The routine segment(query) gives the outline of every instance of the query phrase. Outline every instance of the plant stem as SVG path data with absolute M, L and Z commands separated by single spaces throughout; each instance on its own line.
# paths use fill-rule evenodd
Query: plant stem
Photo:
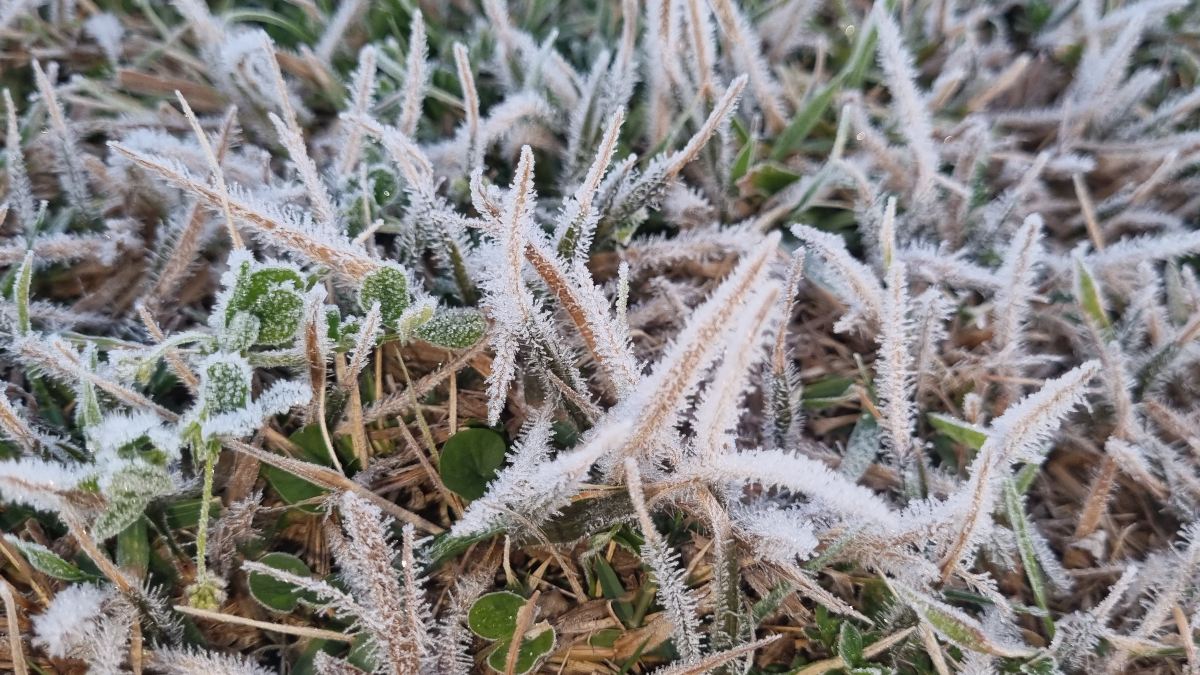
M 202 441 L 194 446 L 205 453 L 203 480 L 201 513 L 198 521 L 196 541 L 196 556 L 197 580 L 201 581 L 207 576 L 206 565 L 206 554 L 208 531 L 208 523 L 213 495 L 213 488 L 215 465 L 220 447 L 219 443 Z

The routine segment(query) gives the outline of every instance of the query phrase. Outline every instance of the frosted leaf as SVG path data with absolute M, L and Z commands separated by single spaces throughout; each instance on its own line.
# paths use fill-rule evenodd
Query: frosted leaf
M 434 315 L 436 304 L 431 298 L 422 298 L 416 300 L 405 309 L 394 325 L 397 334 L 402 341 L 406 342 L 411 339 L 415 331 L 428 322 Z
M 848 330 L 854 321 L 860 318 L 873 323 L 881 320 L 885 301 L 883 288 L 872 270 L 849 254 L 841 237 L 798 223 L 791 228 L 793 234 L 810 245 L 813 251 L 822 258 L 844 286 L 842 297 L 851 307 L 851 311 L 839 321 L 835 328 L 839 333 Z
M 440 309 L 426 322 L 416 329 L 415 337 L 435 345 L 453 349 L 460 349 L 472 346 L 480 340 L 486 331 L 487 323 L 482 314 L 475 310 L 466 308 Z
M 246 351 L 259 342 L 259 336 L 262 326 L 260 319 L 248 311 L 237 311 L 227 323 L 224 330 L 218 337 L 218 343 L 222 351 L 234 353 Z
M 285 413 L 293 408 L 307 405 L 312 399 L 312 388 L 305 383 L 292 381 L 278 381 L 261 394 L 258 399 L 244 407 L 220 414 L 208 416 L 202 423 L 202 434 L 206 437 L 222 436 L 229 437 L 244 437 L 254 432 L 272 415 Z
M 408 291 L 409 284 L 407 272 L 402 265 L 394 263 L 385 263 L 363 279 L 359 288 L 358 301 L 363 311 L 369 311 L 373 304 L 378 302 L 384 326 L 394 329 L 398 320 L 408 307 L 411 301 Z
M 872 19 L 878 35 L 879 63 L 886 75 L 896 114 L 900 120 L 899 127 L 903 132 L 915 159 L 917 173 L 915 191 L 918 195 L 924 194 L 933 187 L 940 160 L 937 147 L 932 143 L 933 127 L 922 92 L 918 89 L 911 55 L 906 48 L 898 26 L 883 2 L 876 2 L 872 14 Z
M 201 382 L 201 405 L 211 417 L 245 409 L 250 401 L 250 390 L 253 371 L 246 359 L 238 355 L 217 353 L 207 358 L 200 364 Z
M 303 314 L 303 295 L 304 281 L 298 269 L 294 266 L 275 263 L 258 263 L 244 255 L 234 254 L 230 256 L 230 269 L 221 280 L 228 291 L 218 309 L 228 328 L 239 313 L 245 312 L 257 319 L 259 326 L 255 340 L 257 344 L 277 346 L 291 343 L 294 339 Z M 234 338 L 234 342 L 243 342 L 250 327 L 244 323 L 233 329 L 242 333 L 242 338 Z
M 178 488 L 174 479 L 164 468 L 140 462 L 134 462 L 123 468 L 100 478 L 99 483 L 100 491 L 108 499 L 104 509 L 92 524 L 92 536 L 99 541 L 115 536 L 139 518 L 153 499 L 174 493 Z

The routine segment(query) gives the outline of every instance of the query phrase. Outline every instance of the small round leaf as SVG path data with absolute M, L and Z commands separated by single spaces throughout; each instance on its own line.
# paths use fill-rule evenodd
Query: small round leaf
M 368 312 L 375 301 L 380 303 L 381 315 L 384 325 L 392 329 L 410 303 L 407 275 L 403 267 L 395 263 L 385 263 L 364 278 L 359 290 L 359 305 Z
M 526 601 L 521 595 L 507 591 L 500 591 L 483 595 L 475 601 L 468 613 L 468 625 L 475 634 L 484 639 L 497 640 L 510 639 L 516 628 L 516 620 L 517 614 Z
M 254 599 L 268 609 L 276 612 L 287 613 L 294 611 L 303 593 L 301 589 L 291 584 L 258 572 L 251 572 L 247 579 L 250 593 Z M 300 576 L 309 576 L 311 572 L 307 565 L 295 555 L 278 552 L 271 552 L 261 557 L 258 562 L 262 564 Z
M 261 325 L 257 339 L 259 344 L 275 346 L 289 343 L 294 339 L 303 316 L 304 308 L 304 299 L 298 292 L 281 286 L 266 291 L 259 296 L 251 307 L 250 312 L 259 319 Z
M 201 394 L 204 405 L 209 415 L 215 415 L 234 412 L 245 408 L 250 401 L 251 380 L 252 372 L 248 363 L 240 356 L 216 354 L 202 364 L 201 377 Z
M 504 461 L 506 449 L 503 438 L 497 433 L 487 429 L 468 428 L 460 431 L 446 441 L 443 447 L 440 462 L 440 471 L 443 482 L 450 490 L 467 499 L 477 499 L 485 493 L 488 482 L 493 479 Z

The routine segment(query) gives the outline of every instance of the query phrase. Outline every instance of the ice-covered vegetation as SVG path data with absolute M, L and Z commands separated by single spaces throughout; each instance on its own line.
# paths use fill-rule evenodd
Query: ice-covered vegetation
M 0 668 L 16 672 L 213 673 L 1045 673 L 1200 672 L 1200 227 L 1200 6 L 1183 0 L 1081 1 L 564 0 L 146 2 L 0 1 L 0 85 L 3 89 L 0 276 L 0 592 L 6 625 Z

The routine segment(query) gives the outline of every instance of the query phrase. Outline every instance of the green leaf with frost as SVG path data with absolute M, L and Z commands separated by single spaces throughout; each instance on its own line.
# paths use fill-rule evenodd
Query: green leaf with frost
M 250 594 L 257 602 L 273 612 L 288 613 L 294 611 L 305 594 L 302 589 L 290 583 L 260 572 L 252 571 L 247 575 L 247 583 Z M 300 558 L 290 554 L 281 552 L 270 552 L 258 559 L 259 563 L 302 577 L 308 577 L 312 572 Z
M 26 541 L 12 535 L 5 535 L 8 543 L 17 548 L 33 568 L 44 574 L 57 579 L 72 582 L 88 581 L 95 578 L 61 557 L 46 547 L 34 542 Z
M 492 640 L 510 639 L 517 626 L 517 614 L 527 601 L 524 597 L 509 591 L 500 591 L 483 595 L 473 603 L 468 613 L 467 623 L 472 632 L 482 638 Z
M 383 324 L 389 328 L 393 328 L 410 304 L 407 274 L 404 268 L 396 263 L 385 263 L 365 277 L 360 284 L 358 302 L 363 311 L 369 311 L 374 302 L 379 302 Z
M 860 631 L 848 620 L 843 620 L 839 629 L 837 654 L 848 665 L 858 664 L 863 658 L 863 637 Z
M 1006 480 L 1004 486 L 1004 503 L 1007 517 L 1016 538 L 1020 559 L 1036 603 L 1039 608 L 1048 612 L 1048 605 L 1046 585 L 1041 566 L 1038 560 L 1036 547 L 1033 540 L 1032 527 L 1025 512 L 1024 502 L 1013 480 Z M 1044 620 L 1047 630 L 1052 638 L 1054 631 L 1054 623 L 1047 615 Z
M 415 337 L 431 344 L 451 349 L 463 349 L 474 345 L 481 339 L 486 331 L 487 325 L 484 315 L 476 310 L 464 308 L 441 309 L 415 331 Z
M 206 413 L 210 416 L 233 412 L 245 409 L 250 402 L 251 372 L 249 365 L 239 357 L 228 355 L 216 355 L 203 364 L 201 393 Z
M 928 413 L 927 417 L 933 427 L 953 440 L 975 450 L 979 450 L 988 438 L 986 431 L 977 426 L 949 415 L 938 413 Z
M 256 318 L 260 324 L 256 340 L 258 344 L 273 346 L 284 345 L 293 341 L 303 316 L 304 302 L 302 294 L 304 281 L 297 272 L 289 268 L 264 266 L 251 271 L 244 265 L 242 271 L 225 311 L 226 326 L 230 324 L 239 312 L 247 312 Z
M 81 428 L 87 429 L 100 424 L 103 418 L 95 385 L 90 379 L 81 378 L 79 382 L 79 396 L 75 414 L 77 422 Z M 95 348 L 89 346 L 84 353 L 84 358 L 90 368 L 95 369 L 98 361 Z
M 17 315 L 17 333 L 21 335 L 29 333 L 32 328 L 30 314 L 30 295 L 34 255 L 30 250 L 25 256 L 16 276 L 13 287 L 13 297 Z
M 228 322 L 218 338 L 218 344 L 221 350 L 226 352 L 235 353 L 246 351 L 258 343 L 259 336 L 263 323 L 253 314 L 248 311 L 238 311 Z
M 276 287 L 263 293 L 249 310 L 260 322 L 257 343 L 265 345 L 276 346 L 288 344 L 294 339 L 303 316 L 304 308 L 304 299 L 299 293 L 283 287 Z
M 1008 658 L 1024 658 L 1033 655 L 1036 651 L 1023 645 L 1010 644 L 990 636 L 980 623 L 960 610 L 943 603 L 895 579 L 886 579 L 888 584 L 896 594 L 899 599 L 913 609 L 921 619 L 932 628 L 944 639 L 961 648 L 986 654 Z
M 1086 317 L 1106 338 L 1111 336 L 1112 330 L 1112 325 L 1107 313 L 1099 284 L 1082 260 L 1077 258 L 1075 262 L 1075 291 L 1077 300 Z
M 882 446 L 881 433 L 878 423 L 871 414 L 862 414 L 859 418 L 848 439 L 842 460 L 838 467 L 840 473 L 856 481 L 861 478 L 879 454 Z
M 159 497 L 173 493 L 176 487 L 170 475 L 164 468 L 138 462 L 121 469 L 104 483 L 103 492 L 108 501 L 106 507 L 92 524 L 92 536 L 101 541 L 114 537 L 144 514 L 146 506 Z
M 398 320 L 392 325 L 401 342 L 407 343 L 420 328 L 433 317 L 436 305 L 430 300 L 423 301 L 409 305 Z

